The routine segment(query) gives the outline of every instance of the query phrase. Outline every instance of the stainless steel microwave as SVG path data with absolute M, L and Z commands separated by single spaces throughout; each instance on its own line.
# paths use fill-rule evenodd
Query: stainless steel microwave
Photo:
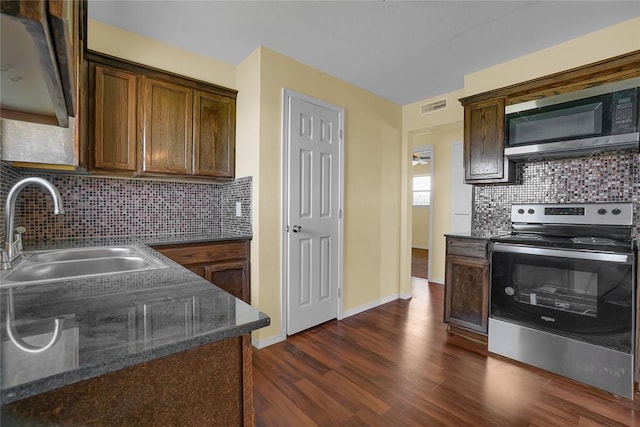
M 640 77 L 574 92 L 507 106 L 505 113 L 505 155 L 512 160 L 543 157 L 567 157 L 585 155 L 606 151 L 627 149 L 638 150 L 640 138 L 640 120 L 639 115 L 640 93 Z

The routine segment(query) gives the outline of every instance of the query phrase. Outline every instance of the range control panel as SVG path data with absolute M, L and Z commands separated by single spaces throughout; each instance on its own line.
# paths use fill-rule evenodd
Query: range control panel
M 511 223 L 563 224 L 598 225 L 633 225 L 633 203 L 587 203 L 585 204 L 513 204 L 511 210 Z

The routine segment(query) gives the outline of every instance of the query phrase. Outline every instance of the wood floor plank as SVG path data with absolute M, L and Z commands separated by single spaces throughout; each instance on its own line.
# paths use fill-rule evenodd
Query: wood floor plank
M 261 415 L 256 420 L 256 426 L 289 426 L 293 425 L 300 426 L 315 426 L 316 424 L 284 394 L 278 388 L 274 387 L 273 383 L 263 376 L 260 370 L 254 370 L 254 381 L 258 381 L 260 385 L 260 393 L 253 393 L 258 396 L 254 400 L 254 408 L 256 413 Z
M 256 424 L 260 426 L 508 426 L 640 426 L 640 403 L 619 397 L 569 379 L 498 356 L 478 353 L 454 344 L 456 339 L 449 340 L 442 319 L 444 293 L 441 285 L 415 281 L 411 300 L 398 300 L 342 320 L 329 322 L 290 337 L 285 341 L 254 352 L 254 380 Z

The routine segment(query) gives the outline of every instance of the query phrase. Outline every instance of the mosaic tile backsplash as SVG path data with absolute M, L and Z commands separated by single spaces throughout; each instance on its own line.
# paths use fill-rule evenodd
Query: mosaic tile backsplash
M 38 186 L 28 186 L 19 194 L 16 213 L 16 225 L 23 225 L 28 229 L 23 238 L 36 240 L 89 237 L 134 236 L 152 236 L 170 234 L 204 234 L 228 232 L 251 235 L 251 177 L 241 178 L 232 183 L 226 184 L 122 179 L 78 175 L 36 174 L 52 182 L 61 194 L 66 214 L 54 216 L 50 196 Z M 18 170 L 0 161 L 0 176 L 2 180 L 0 199 L 4 202 L 9 189 L 22 175 Z M 235 217 L 235 201 L 240 201 L 242 206 L 242 217 Z M 35 175 L 28 172 L 25 176 Z
M 482 186 L 474 186 L 473 232 L 488 235 L 504 234 L 510 231 L 510 208 L 512 203 L 573 203 L 596 202 L 633 202 L 635 222 L 640 233 L 640 153 L 626 153 L 584 158 L 521 163 L 517 165 L 517 183 L 512 185 Z

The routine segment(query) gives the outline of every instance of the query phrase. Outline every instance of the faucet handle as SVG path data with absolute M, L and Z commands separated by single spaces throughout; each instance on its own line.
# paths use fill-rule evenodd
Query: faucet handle
M 23 248 L 22 235 L 26 232 L 26 228 L 23 226 L 19 226 L 14 229 L 15 233 L 14 236 L 14 243 L 16 248 L 18 252 L 21 252 Z

